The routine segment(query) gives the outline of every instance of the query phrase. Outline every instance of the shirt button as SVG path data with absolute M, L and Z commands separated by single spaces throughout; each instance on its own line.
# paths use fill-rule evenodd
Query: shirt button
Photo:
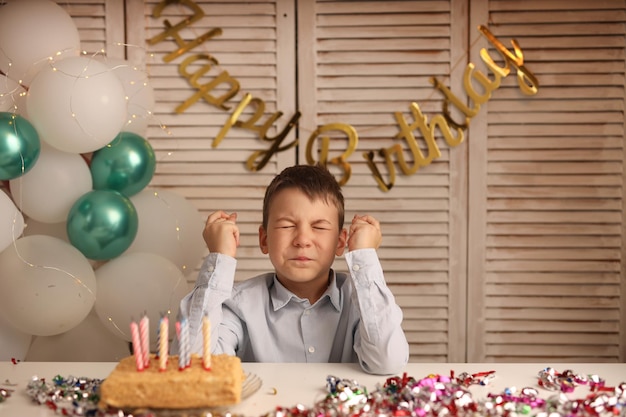
M 208 271 L 210 272 L 213 272 L 214 271 L 214 267 L 215 266 L 211 265 L 208 267 Z
M 315 348 L 312 346 L 311 346 L 308 348 L 308 352 L 312 354 L 313 353 L 315 352 Z
M 310 310 L 305 310 L 303 314 L 306 316 L 310 315 Z
M 360 268 L 360 266 L 358 265 L 353 265 L 352 268 L 354 271 L 358 271 Z

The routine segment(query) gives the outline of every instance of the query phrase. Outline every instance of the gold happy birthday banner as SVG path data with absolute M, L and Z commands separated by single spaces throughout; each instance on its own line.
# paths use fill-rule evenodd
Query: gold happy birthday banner
M 379 188 L 387 192 L 393 187 L 396 177 L 396 164 L 404 175 L 412 175 L 442 155 L 434 137 L 438 129 L 448 146 L 455 147 L 464 141 L 464 133 L 472 118 L 478 114 L 480 107 L 490 99 L 492 92 L 500 88 L 501 80 L 509 75 L 514 67 L 520 90 L 527 95 L 537 94 L 538 81 L 532 72 L 525 67 L 523 51 L 515 40 L 511 40 L 513 51 L 508 49 L 482 24 L 478 29 L 502 57 L 503 65 L 498 65 L 484 47 L 480 51 L 480 57 L 492 74 L 491 79 L 469 62 L 463 74 L 463 89 L 474 106 L 468 106 L 434 76 L 430 80 L 436 90 L 443 94 L 442 112 L 428 120 L 416 102 L 410 103 L 409 108 L 414 122 L 410 123 L 402 112 L 394 112 L 399 131 L 392 139 L 402 141 L 389 147 L 362 153 Z M 163 32 L 146 41 L 152 46 L 167 39 L 173 39 L 179 48 L 163 57 L 164 63 L 185 56 L 179 66 L 179 72 L 197 92 L 175 108 L 176 113 L 182 113 L 199 100 L 231 113 L 212 143 L 213 148 L 217 148 L 232 127 L 253 131 L 262 141 L 271 143 L 270 148 L 253 152 L 245 163 L 249 171 L 260 171 L 275 153 L 282 152 L 297 145 L 298 139 L 283 145 L 284 140 L 297 123 L 302 113 L 296 112 L 281 131 L 271 138 L 266 133 L 283 114 L 279 111 L 265 116 L 265 101 L 246 93 L 233 110 L 226 104 L 240 92 L 240 82 L 224 70 L 204 84 L 202 79 L 219 61 L 207 53 L 193 53 L 194 48 L 223 33 L 221 28 L 215 28 L 189 42 L 180 36 L 180 31 L 191 26 L 205 15 L 202 9 L 191 0 L 163 0 L 153 9 L 152 18 L 160 18 L 165 7 L 177 4 L 188 9 L 192 13 L 173 26 L 167 18 L 163 21 L 165 28 Z M 338 167 L 344 173 L 338 181 L 342 186 L 348 182 L 351 174 L 351 167 L 347 160 L 358 147 L 358 134 L 351 125 L 343 123 L 331 123 L 319 127 L 308 137 L 305 155 L 308 164 L 319 163 Z M 330 133 L 346 135 L 347 149 L 340 155 L 329 159 Z M 375 159 L 378 154 L 388 174 L 389 180 L 385 181 Z M 425 156 L 414 132 L 419 132 L 428 150 Z M 463 120 L 453 120 L 450 108 L 456 108 L 463 116 Z M 240 120 L 246 107 L 254 111 L 247 120 Z M 226 87 L 226 92 L 216 97 L 217 86 Z M 193 72 L 187 71 L 191 64 L 202 66 Z M 480 84 L 482 93 L 478 93 L 471 82 Z M 314 143 L 318 143 L 317 154 L 313 151 Z M 412 158 L 408 160 L 404 156 L 408 151 Z

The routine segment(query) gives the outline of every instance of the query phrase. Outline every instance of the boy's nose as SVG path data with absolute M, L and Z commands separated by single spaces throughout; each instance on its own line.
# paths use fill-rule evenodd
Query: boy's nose
M 302 227 L 296 229 L 296 234 L 292 243 L 296 246 L 302 247 L 310 245 L 310 232 L 304 228 L 300 228 Z

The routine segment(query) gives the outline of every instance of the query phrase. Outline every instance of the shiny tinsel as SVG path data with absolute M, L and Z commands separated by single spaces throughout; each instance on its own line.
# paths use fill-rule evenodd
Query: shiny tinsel
M 560 373 L 551 368 L 546 368 L 538 372 L 538 386 L 549 391 L 559 391 L 544 399 L 536 388 L 526 387 L 519 390 L 513 387 L 505 389 L 502 393 L 489 393 L 486 398 L 475 398 L 469 390 L 470 384 L 487 385 L 496 376 L 494 371 L 471 374 L 430 375 L 419 380 L 405 374 L 388 378 L 370 391 L 355 380 L 328 376 L 326 383 L 327 395 L 311 407 L 300 404 L 289 406 L 278 406 L 274 410 L 258 417 L 476 417 L 626 417 L 626 382 L 613 387 L 607 387 L 603 379 L 595 375 L 581 375 L 568 370 Z M 121 417 L 243 417 L 227 412 L 217 412 L 182 410 L 164 410 L 156 411 L 140 410 L 130 413 L 119 410 L 98 410 L 98 390 L 101 380 L 95 379 L 56 376 L 51 382 L 35 377 L 28 383 L 27 390 L 31 398 L 38 403 L 46 405 L 60 414 L 68 416 Z M 579 385 L 585 385 L 590 391 L 583 397 L 575 399 L 574 391 Z M 10 397 L 10 392 L 6 391 L 1 400 Z

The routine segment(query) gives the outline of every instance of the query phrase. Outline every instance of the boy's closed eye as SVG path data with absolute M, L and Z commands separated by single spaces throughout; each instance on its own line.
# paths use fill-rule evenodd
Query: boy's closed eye
M 295 227 L 295 224 L 292 222 L 284 221 L 280 221 L 276 223 L 274 227 L 277 229 L 286 229 Z
M 329 222 L 325 221 L 321 221 L 317 222 L 312 225 L 313 229 L 320 230 L 329 230 L 331 229 L 331 225 Z
M 313 229 L 318 230 L 329 230 L 331 229 L 331 225 L 326 223 L 327 222 L 319 222 L 321 223 L 316 223 L 311 226 Z M 280 223 L 275 226 L 276 229 L 286 229 L 295 228 L 296 226 L 295 224 L 289 223 Z

